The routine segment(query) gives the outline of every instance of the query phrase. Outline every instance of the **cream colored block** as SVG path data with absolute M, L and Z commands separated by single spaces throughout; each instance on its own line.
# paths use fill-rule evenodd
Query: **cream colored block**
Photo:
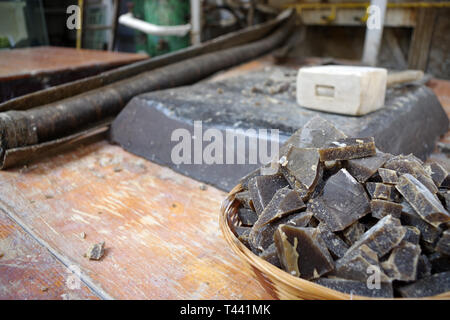
M 387 78 L 387 70 L 383 68 L 362 67 L 352 66 L 318 66 L 316 67 L 304 67 L 299 70 L 297 80 L 297 101 L 299 105 L 312 109 L 328 112 L 350 115 L 363 115 L 379 109 L 384 106 Z

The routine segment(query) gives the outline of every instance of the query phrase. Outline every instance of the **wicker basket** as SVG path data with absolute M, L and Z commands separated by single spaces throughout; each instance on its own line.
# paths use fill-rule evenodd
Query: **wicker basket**
M 222 204 L 220 219 L 220 227 L 227 243 L 231 246 L 232 250 L 248 265 L 258 280 L 267 291 L 276 299 L 286 299 L 290 300 L 303 299 L 350 300 L 348 299 L 361 300 L 374 299 L 371 298 L 343 293 L 294 276 L 280 269 L 259 257 L 249 250 L 236 236 L 234 232 L 234 227 L 239 225 L 239 220 L 237 216 L 237 211 L 239 204 L 235 199 L 235 194 L 243 190 L 241 185 L 237 185 L 228 195 Z M 450 291 L 436 296 L 424 298 L 422 299 L 450 299 Z

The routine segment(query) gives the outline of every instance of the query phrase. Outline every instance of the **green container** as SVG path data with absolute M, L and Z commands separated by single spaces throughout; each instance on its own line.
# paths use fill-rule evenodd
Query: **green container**
M 137 18 L 156 25 L 183 25 L 189 23 L 190 13 L 190 0 L 134 0 L 133 15 Z M 183 37 L 173 36 L 161 36 L 147 35 L 136 30 L 136 51 L 146 53 L 151 56 L 155 56 L 164 54 L 178 50 L 189 46 L 190 42 L 189 34 Z

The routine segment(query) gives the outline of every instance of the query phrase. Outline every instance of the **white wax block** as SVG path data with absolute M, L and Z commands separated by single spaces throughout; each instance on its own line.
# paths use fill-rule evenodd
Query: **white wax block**
M 363 115 L 384 107 L 387 78 L 387 70 L 383 68 L 362 67 L 350 66 L 318 66 L 316 67 L 304 67 L 299 70 L 297 80 L 297 101 L 299 105 L 312 109 L 340 114 L 353 115 Z

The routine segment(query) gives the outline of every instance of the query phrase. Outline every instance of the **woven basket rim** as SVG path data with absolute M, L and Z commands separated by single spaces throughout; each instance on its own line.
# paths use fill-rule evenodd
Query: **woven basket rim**
M 273 295 L 275 294 L 279 298 L 277 291 L 286 291 L 286 287 L 292 292 L 285 292 L 290 296 L 294 296 L 299 299 L 303 299 L 307 296 L 318 296 L 324 299 L 337 300 L 407 300 L 450 299 L 450 291 L 435 296 L 416 298 L 378 298 L 355 295 L 344 293 L 312 282 L 292 275 L 261 258 L 246 247 L 235 235 L 230 226 L 231 222 L 231 214 L 235 215 L 236 207 L 235 194 L 243 190 L 242 186 L 238 183 L 229 193 L 226 198 L 222 203 L 219 224 L 225 239 L 228 244 L 236 254 L 250 266 L 263 274 L 266 281 L 270 281 L 274 288 L 267 288 L 268 284 L 264 282 L 258 277 L 256 277 L 263 287 Z M 283 284 L 283 288 L 278 288 L 274 282 L 278 282 Z

